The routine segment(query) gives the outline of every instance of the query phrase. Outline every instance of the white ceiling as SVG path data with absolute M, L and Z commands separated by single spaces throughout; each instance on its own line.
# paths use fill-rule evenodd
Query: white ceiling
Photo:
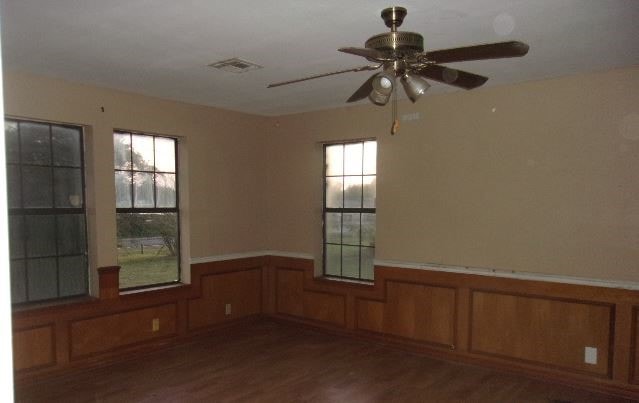
M 362 46 L 368 37 L 387 30 L 379 15 L 383 8 L 394 5 L 406 6 L 408 13 L 401 30 L 420 32 L 424 37 L 426 50 L 430 50 L 517 39 L 530 44 L 530 53 L 523 58 L 458 63 L 451 66 L 490 77 L 489 86 L 639 64 L 639 0 L 405 0 L 398 4 L 377 0 L 320 1 L 268 0 L 213 1 L 196 0 L 2 0 L 2 56 L 5 69 L 25 71 L 165 98 L 264 115 L 279 115 L 341 106 L 371 72 L 349 73 L 271 89 L 265 88 L 269 83 L 369 64 L 365 59 L 335 51 L 340 46 Z M 264 66 L 261 70 L 238 74 L 210 69 L 207 64 L 232 57 L 239 57 Z M 436 84 L 428 92 L 464 91 Z

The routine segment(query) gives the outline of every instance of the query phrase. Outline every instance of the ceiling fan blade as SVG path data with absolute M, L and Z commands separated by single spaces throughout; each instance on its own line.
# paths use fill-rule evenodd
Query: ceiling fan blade
M 382 53 L 375 49 L 367 48 L 347 47 L 343 47 L 338 49 L 338 51 L 355 55 L 364 57 L 372 61 L 382 61 L 386 59 Z
M 351 72 L 368 71 L 375 70 L 381 67 L 381 63 L 380 65 L 366 66 L 342 70 L 321 74 L 306 77 L 298 79 L 281 82 L 277 83 L 269 84 L 266 88 L 271 88 L 300 82 L 314 79 L 328 76 Z
M 529 51 L 529 46 L 524 43 L 516 41 L 505 42 L 464 47 L 448 49 L 426 52 L 425 55 L 428 60 L 438 64 L 463 61 L 519 57 L 524 56 Z
M 487 77 L 459 70 L 437 65 L 429 65 L 414 72 L 426 78 L 428 78 L 447 84 L 469 90 L 483 85 L 488 79 Z
M 348 103 L 357 101 L 365 98 L 369 95 L 373 88 L 372 84 L 373 80 L 377 74 L 376 72 L 360 86 L 347 100 Z

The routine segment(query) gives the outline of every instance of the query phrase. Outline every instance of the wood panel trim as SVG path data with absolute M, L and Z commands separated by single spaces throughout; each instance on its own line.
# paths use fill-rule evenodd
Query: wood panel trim
M 359 315 L 355 314 L 355 326 L 354 333 L 362 336 L 367 339 L 386 342 L 392 342 L 404 345 L 417 346 L 427 346 L 441 350 L 455 350 L 457 346 L 448 344 L 422 340 L 418 340 L 387 333 L 381 333 L 372 331 L 359 327 L 358 320 Z M 356 305 L 358 305 L 360 301 L 368 301 L 383 302 L 372 299 L 356 298 Z M 356 313 L 360 307 L 356 307 Z
M 102 299 L 109 299 L 118 298 L 120 294 L 119 283 L 119 276 L 120 266 L 110 266 L 106 267 L 102 267 L 98 268 L 99 284 L 99 297 Z
M 160 342 L 166 339 L 174 338 L 177 334 L 177 321 L 178 307 L 176 302 L 171 304 L 152 305 L 139 308 L 134 308 L 103 315 L 98 315 L 79 319 L 67 322 L 68 340 L 68 347 L 69 361 L 74 361 L 109 354 L 118 351 L 123 351 L 134 348 L 138 346 L 154 342 Z M 176 327 L 175 331 L 163 336 L 149 338 L 149 339 L 131 343 L 127 343 L 107 349 L 85 354 L 73 354 L 73 335 L 72 328 L 74 324 L 79 322 L 97 319 L 104 318 L 114 315 L 124 314 L 142 310 L 163 307 L 166 306 L 174 306 Z
M 440 345 L 446 347 L 447 349 L 454 350 L 457 348 L 458 340 L 458 321 L 459 309 L 458 302 L 459 288 L 449 285 L 442 285 L 437 283 L 421 282 L 417 281 L 397 280 L 387 278 L 382 280 L 383 281 L 382 292 L 383 296 L 375 298 L 355 297 L 356 305 L 354 313 L 355 319 L 355 330 L 373 333 L 365 329 L 361 329 L 358 322 L 359 302 L 360 300 L 387 303 L 388 299 L 388 283 L 391 282 L 399 284 L 419 285 L 436 288 L 444 288 L 452 290 L 454 292 L 455 300 L 454 311 L 452 320 L 453 326 L 453 344 L 437 343 L 422 341 L 413 341 L 419 343 Z M 391 335 L 394 337 L 402 338 L 402 337 Z
M 274 291 L 275 295 L 275 313 L 279 315 L 296 318 L 315 323 L 325 326 L 326 325 L 338 327 L 347 327 L 348 320 L 347 303 L 347 293 L 331 292 L 323 289 L 317 289 L 306 286 L 306 270 L 304 269 L 278 266 L 274 267 L 275 277 L 275 287 Z M 342 298 L 344 307 L 343 312 L 343 324 L 340 326 L 333 322 L 317 320 L 316 319 L 284 313 L 279 311 L 279 293 L 278 286 L 279 274 L 281 270 L 296 272 L 301 272 L 303 276 L 302 293 L 306 292 L 323 294 Z
M 240 268 L 235 270 L 228 267 L 224 267 L 214 272 L 202 273 L 198 276 L 198 291 L 197 296 L 185 298 L 186 310 L 185 316 L 186 326 L 186 331 L 191 332 L 200 332 L 205 331 L 209 328 L 213 328 L 219 325 L 219 323 L 208 324 L 197 326 L 192 325 L 192 320 L 190 312 L 190 303 L 203 298 L 203 283 L 206 278 L 225 275 L 226 274 L 254 271 L 258 271 L 260 276 L 259 293 L 260 293 L 259 298 L 260 303 L 258 315 L 264 311 L 264 267 L 248 265 L 250 266 L 243 266 Z M 225 322 L 232 322 L 243 318 L 230 318 Z
M 628 383 L 635 385 L 639 385 L 639 369 L 637 363 L 639 363 L 639 347 L 638 342 L 639 334 L 638 330 L 639 322 L 639 306 L 633 306 L 631 310 L 632 316 L 630 323 L 631 325 L 631 329 L 630 333 L 631 335 L 628 374 Z
M 310 290 L 309 292 L 337 297 L 341 298 L 343 303 L 344 308 L 343 311 L 343 325 L 338 327 L 346 327 L 347 319 L 347 295 L 345 294 L 334 293 L 323 291 L 316 291 Z M 316 320 L 315 321 L 319 322 L 323 322 L 335 325 L 333 322 L 328 322 Z
M 50 329 L 50 339 L 51 347 L 50 358 L 50 362 L 48 363 L 32 367 L 26 368 L 21 369 L 16 371 L 16 374 L 26 374 L 40 370 L 53 367 L 57 364 L 56 345 L 57 345 L 56 326 L 55 322 L 53 322 L 40 325 L 38 325 L 16 329 L 15 327 L 12 332 L 15 339 L 16 333 L 24 332 L 37 329 L 43 329 L 47 328 Z M 13 352 L 15 355 L 15 350 Z
M 500 290 L 487 289 L 481 288 L 470 288 L 470 301 L 468 333 L 468 352 L 473 354 L 498 358 L 516 362 L 521 362 L 525 364 L 541 365 L 563 371 L 567 371 L 611 380 L 612 376 L 614 349 L 615 308 L 614 304 L 595 301 L 588 301 L 570 298 L 554 296 L 555 297 L 542 296 L 535 294 L 515 293 L 511 293 Z M 547 300 L 585 305 L 601 306 L 608 308 L 609 313 L 608 334 L 608 358 L 606 374 L 601 375 L 586 371 L 577 370 L 573 368 L 551 364 L 540 361 L 528 360 L 506 355 L 502 355 L 473 349 L 473 336 L 472 332 L 474 320 L 473 314 L 474 300 L 474 296 L 475 292 L 480 292 L 500 295 Z
M 415 270 L 456 273 L 482 276 L 498 278 L 507 278 L 528 281 L 540 281 L 545 282 L 609 288 L 618 289 L 639 291 L 639 282 L 631 281 L 608 280 L 599 278 L 582 277 L 563 275 L 557 275 L 544 273 L 524 272 L 494 268 L 477 267 L 469 266 L 455 266 L 433 263 L 425 263 L 403 262 L 375 259 L 375 266 L 381 266 L 394 267 Z

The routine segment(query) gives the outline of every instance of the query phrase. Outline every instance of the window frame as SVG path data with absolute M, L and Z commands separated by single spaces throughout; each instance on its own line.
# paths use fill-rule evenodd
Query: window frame
M 363 148 L 366 142 L 375 142 L 377 147 L 377 138 L 365 138 L 358 139 L 328 142 L 322 143 L 323 161 L 323 172 L 322 176 L 323 188 L 322 192 L 323 196 L 322 205 L 322 275 L 327 278 L 338 280 L 364 282 L 369 283 L 374 282 L 374 278 L 370 279 L 362 278 L 362 248 L 365 247 L 375 250 L 377 246 L 369 246 L 361 245 L 362 223 L 361 214 L 374 214 L 376 218 L 376 203 L 374 208 L 356 207 L 344 207 L 345 201 L 344 202 L 345 195 L 344 186 L 342 189 L 342 207 L 327 207 L 327 178 L 332 177 L 361 176 L 374 176 L 364 174 L 362 170 L 362 175 L 345 175 L 343 171 L 341 175 L 327 176 L 327 148 L 331 146 L 342 145 L 345 149 L 345 145 L 361 143 Z M 343 214 L 352 213 L 360 213 L 360 245 L 343 244 L 343 240 L 338 244 L 327 242 L 327 228 L 326 221 L 327 213 L 341 213 L 342 215 L 340 234 L 343 238 Z M 358 277 L 352 277 L 343 275 L 343 267 L 340 263 L 340 275 L 327 274 L 327 245 L 352 246 L 358 246 L 359 252 Z M 343 258 L 343 250 L 341 247 L 340 252 L 340 257 Z M 362 204 L 363 200 L 364 187 L 362 185 Z M 377 168 L 374 175 L 377 179 Z M 375 161 L 377 167 L 377 153 Z M 362 153 L 362 164 L 364 156 Z
M 182 251 L 181 226 L 179 178 L 179 138 L 173 136 L 144 132 L 121 129 L 114 129 L 112 135 L 129 135 L 131 142 L 131 169 L 120 169 L 113 167 L 113 172 L 130 172 L 132 175 L 138 172 L 143 173 L 153 173 L 153 185 L 154 205 L 157 206 L 157 190 L 155 174 L 175 174 L 175 207 L 135 207 L 135 196 L 133 179 L 131 182 L 131 208 L 116 207 L 116 215 L 121 214 L 152 213 L 175 213 L 177 218 L 177 242 L 178 246 L 177 267 L 177 278 L 173 281 L 121 288 L 118 290 L 122 292 L 140 290 L 173 285 L 181 283 L 182 273 Z M 153 171 L 147 171 L 133 169 L 133 147 L 132 136 L 135 135 L 153 137 Z M 160 171 L 156 170 L 155 157 L 155 138 L 164 138 L 174 141 L 175 172 Z
M 69 300 L 90 296 L 90 270 L 91 264 L 90 260 L 88 232 L 88 219 L 87 210 L 85 129 L 82 125 L 17 117 L 5 116 L 4 123 L 10 122 L 16 124 L 18 135 L 18 162 L 5 161 L 6 166 L 14 166 L 19 168 L 20 198 L 20 207 L 10 207 L 7 202 L 7 215 L 9 219 L 13 216 L 22 217 L 23 234 L 21 242 L 25 252 L 24 258 L 12 258 L 9 254 L 9 261 L 23 260 L 25 264 L 24 273 L 25 295 L 25 301 L 13 303 L 13 297 L 11 305 L 15 307 L 62 302 Z M 26 217 L 35 215 L 54 216 L 55 246 L 56 254 L 52 255 L 33 257 L 27 257 L 27 240 Z M 32 167 L 46 167 L 51 169 L 52 180 L 51 184 L 52 198 L 52 207 L 24 207 L 24 176 L 22 170 L 23 166 Z M 56 258 L 56 297 L 43 299 L 29 300 L 29 278 L 28 261 L 42 258 Z M 49 132 L 49 153 L 52 158 L 50 164 L 23 163 L 21 125 L 24 123 L 47 125 Z M 82 203 L 80 207 L 55 207 L 55 168 L 80 169 Z M 84 239 L 83 246 L 84 250 L 83 254 L 60 254 L 58 242 L 58 215 L 79 215 L 83 215 L 83 233 Z M 78 131 L 79 135 L 80 166 L 60 165 L 55 165 L 53 159 L 53 144 L 52 139 L 54 126 Z M 84 293 L 65 296 L 60 296 L 60 268 L 59 257 L 66 257 L 81 256 L 85 256 L 85 264 Z

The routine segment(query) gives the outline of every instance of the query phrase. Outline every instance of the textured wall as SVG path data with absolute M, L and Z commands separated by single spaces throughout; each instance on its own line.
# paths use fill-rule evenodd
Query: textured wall
M 321 257 L 322 149 L 318 141 L 370 137 L 378 138 L 377 233 L 377 259 L 448 264 L 610 279 L 639 281 L 639 68 L 583 75 L 425 97 L 415 105 L 405 102 L 399 105 L 400 114 L 419 112 L 421 120 L 402 122 L 398 135 L 390 136 L 390 107 L 361 106 L 272 118 L 270 127 L 268 228 L 271 249 L 309 253 Z
M 265 125 L 266 118 L 207 107 L 168 101 L 38 76 L 5 72 L 5 112 L 12 116 L 82 124 L 89 127 L 89 143 L 87 151 L 87 177 L 94 186 L 93 205 L 88 214 L 95 224 L 90 230 L 93 234 L 94 264 L 101 267 L 117 263 L 112 131 L 116 128 L 176 136 L 180 136 L 188 154 L 187 163 L 182 165 L 187 181 L 181 182 L 181 192 L 187 203 L 182 205 L 183 215 L 190 218 L 190 252 L 186 251 L 187 263 L 190 256 L 197 257 L 265 249 L 266 243 L 266 227 L 257 223 L 263 223 L 264 204 L 259 196 L 263 194 L 265 178 L 262 129 Z

